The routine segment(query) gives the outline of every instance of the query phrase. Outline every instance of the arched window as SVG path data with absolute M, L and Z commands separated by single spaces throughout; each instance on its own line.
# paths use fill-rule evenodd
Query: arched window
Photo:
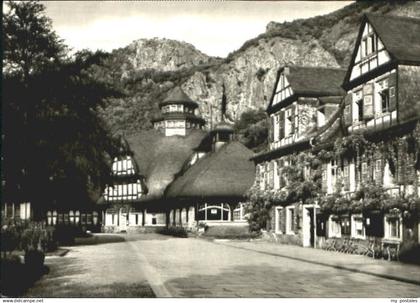
M 230 209 L 229 205 L 224 203 L 220 204 L 215 204 L 205 203 L 200 206 L 198 210 L 198 220 L 211 221 L 228 221 L 229 219 Z
M 70 210 L 69 214 L 70 216 L 70 223 L 73 224 L 74 224 L 75 221 L 74 216 L 74 211 Z

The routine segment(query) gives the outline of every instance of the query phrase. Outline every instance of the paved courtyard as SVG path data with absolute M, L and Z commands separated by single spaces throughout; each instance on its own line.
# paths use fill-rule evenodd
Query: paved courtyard
M 420 297 L 420 286 L 415 284 L 321 264 L 299 260 L 298 256 L 317 258 L 318 251 L 296 247 L 284 247 L 295 251 L 292 258 L 276 255 L 273 250 L 276 246 L 272 245 L 259 252 L 262 246 L 256 243 L 230 241 L 226 242 L 213 242 L 195 238 L 181 239 L 152 234 L 127 236 L 124 242 L 70 247 L 70 251 L 66 256 L 48 258 L 46 262 L 52 271 L 30 289 L 26 295 L 38 297 L 108 297 L 112 296 L 125 297 L 171 297 Z M 383 273 L 395 269 L 393 262 L 375 262 L 364 257 L 356 256 L 360 267 L 366 266 Z M 402 271 L 405 267 L 410 269 L 409 275 L 420 275 L 420 267 L 409 267 L 401 265 Z

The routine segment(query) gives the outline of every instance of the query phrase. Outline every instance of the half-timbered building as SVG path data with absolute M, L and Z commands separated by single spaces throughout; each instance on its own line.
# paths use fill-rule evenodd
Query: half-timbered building
M 253 182 L 255 169 L 249 158 L 253 155 L 251 151 L 241 144 L 233 140 L 233 128 L 226 123 L 220 123 L 209 133 L 202 129 L 205 121 L 197 115 L 198 104 L 190 99 L 181 88 L 177 87 L 158 105 L 162 113 L 153 120 L 154 129 L 127 136 L 127 152 L 114 160 L 113 171 L 115 182 L 107 188 L 101 201 L 105 208 L 104 231 L 127 231 L 172 225 L 180 225 L 191 229 L 200 222 L 209 223 L 237 223 L 246 224 L 244 207 L 242 203 L 246 192 Z
M 340 207 L 329 207 L 324 236 L 334 239 L 339 238 L 360 242 L 370 247 L 380 247 L 390 258 L 390 253 L 385 250 L 390 247 L 398 251 L 401 243 L 420 240 L 418 221 L 419 217 L 418 197 L 419 193 L 419 132 L 420 102 L 420 34 L 420 19 L 401 17 L 368 15 L 362 21 L 351 61 L 343 85 L 347 93 L 342 105 L 341 126 L 342 131 L 337 137 L 327 138 L 321 135 L 314 141 L 331 152 L 329 157 L 324 161 L 323 170 L 322 186 L 325 193 L 335 198 Z M 384 192 L 382 196 L 374 190 Z
M 256 190 L 269 192 L 273 195 L 287 195 L 287 187 L 291 181 L 286 171 L 298 165 L 296 155 L 308 151 L 311 147 L 311 141 L 314 135 L 321 130 L 329 127 L 332 119 L 338 115 L 340 102 L 345 93 L 341 86 L 346 70 L 333 68 L 313 67 L 287 66 L 279 70 L 271 100 L 267 109 L 270 121 L 269 142 L 268 150 L 261 153 L 252 158 L 255 162 L 257 169 Z M 303 201 L 286 201 L 275 203 L 270 212 L 271 218 L 266 227 L 279 242 L 293 243 L 305 246 L 314 246 L 314 211 L 317 207 L 313 202 L 307 203 Z M 302 173 L 305 178 L 309 176 L 310 167 L 302 166 Z

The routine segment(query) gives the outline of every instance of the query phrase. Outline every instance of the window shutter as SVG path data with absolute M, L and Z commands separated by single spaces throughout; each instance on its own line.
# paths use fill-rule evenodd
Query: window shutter
M 344 189 L 345 191 L 349 191 L 350 189 L 350 179 L 349 166 L 346 162 L 344 165 L 343 172 L 344 185 Z
M 322 166 L 322 178 L 321 182 L 322 180 L 321 188 L 323 192 L 327 192 L 327 164 L 323 163 Z
M 291 105 L 290 109 L 291 113 L 290 119 L 291 121 L 291 134 L 295 134 L 296 133 L 295 116 L 296 116 L 295 113 L 296 106 L 295 105 Z
M 397 180 L 398 184 L 404 184 L 405 180 L 405 173 L 406 175 L 405 168 L 405 164 L 402 156 L 398 156 L 397 154 Z M 402 155 L 403 155 L 403 153 L 399 154 Z
M 276 174 L 278 178 L 277 179 L 279 183 L 279 188 L 281 188 L 281 173 L 280 168 L 281 170 L 280 164 L 280 160 L 276 160 L 277 164 L 277 169 L 275 170 L 275 174 Z
M 352 123 L 352 112 L 351 108 L 352 100 L 352 94 L 350 91 L 350 93 L 346 95 L 344 100 L 345 104 L 344 111 L 344 125 L 346 126 L 350 126 Z
M 274 115 L 270 117 L 270 122 L 269 129 L 270 139 L 269 137 L 270 142 L 274 142 L 274 133 L 275 121 L 275 117 Z
M 377 184 L 381 185 L 383 180 L 383 171 L 384 167 L 382 159 L 378 158 L 377 158 L 375 162 L 374 169 L 375 171 L 374 176 L 376 185 Z
M 285 185 L 284 184 L 282 173 L 282 169 L 284 165 L 284 161 L 280 159 L 279 161 L 278 159 L 278 164 L 277 169 L 278 167 L 277 171 L 279 176 L 279 188 L 281 188 Z
M 286 210 L 284 207 L 282 210 L 281 208 L 280 217 L 281 217 L 280 228 L 281 231 L 284 235 L 286 232 Z
M 374 114 L 373 101 L 373 83 L 368 83 L 370 84 L 365 84 L 363 88 L 363 119 L 369 119 L 373 118 Z
M 367 182 L 368 180 L 369 173 L 368 172 L 368 164 L 366 160 L 362 160 L 361 165 L 361 180 L 359 181 L 363 182 Z
M 389 110 L 391 111 L 396 110 L 396 93 L 397 95 L 396 88 L 397 77 L 396 73 L 391 73 L 388 80 L 389 94 Z
M 285 122 L 285 113 L 284 111 L 280 111 L 279 120 L 279 131 L 280 139 L 283 139 L 285 136 L 285 130 L 284 126 Z
M 272 160 L 269 164 L 269 183 L 270 189 L 273 189 L 274 187 L 274 163 Z

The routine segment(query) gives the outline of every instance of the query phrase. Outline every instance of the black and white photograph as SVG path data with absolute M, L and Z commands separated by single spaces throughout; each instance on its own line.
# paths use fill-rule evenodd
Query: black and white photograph
M 1 170 L 1 265 L 0 294 L 3 302 L 54 302 L 66 298 L 112 299 L 130 298 L 132 302 L 148 301 L 152 298 L 247 299 L 275 298 L 279 303 L 291 300 L 322 302 L 327 299 L 350 302 L 420 303 L 420 1 L 59 1 L 3 1 L 2 5 Z

